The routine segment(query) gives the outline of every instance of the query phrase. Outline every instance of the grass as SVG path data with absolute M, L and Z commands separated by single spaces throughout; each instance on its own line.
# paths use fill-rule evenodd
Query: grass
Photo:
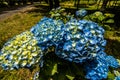
M 33 26 L 40 20 L 42 16 L 41 17 L 41 13 L 18 13 L 14 15 L 3 21 L 0 21 L 0 49 L 4 43 L 10 38 L 11 38 L 16 35 L 22 33 L 24 31 L 28 30 Z
M 31 10 L 23 11 L 22 13 L 22 11 L 18 13 L 8 17 L 7 19 L 0 21 L 0 49 L 1 49 L 3 45 L 6 41 L 14 36 L 19 34 L 23 32 L 24 31 L 28 30 L 33 26 L 44 16 L 48 14 L 48 5 L 44 4 L 45 5 L 41 5 L 35 4 L 34 6 L 36 7 Z

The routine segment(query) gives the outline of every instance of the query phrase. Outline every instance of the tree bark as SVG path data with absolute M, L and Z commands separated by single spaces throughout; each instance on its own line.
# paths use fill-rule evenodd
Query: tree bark
M 59 1 L 60 0 L 49 0 L 49 3 L 50 9 L 59 7 L 60 6 Z
M 56 8 L 60 6 L 59 4 L 59 0 L 54 0 L 55 5 L 55 9 Z
M 76 1 L 78 0 L 74 0 L 74 6 L 78 5 L 77 4 Z
M 49 0 L 49 4 L 50 10 L 53 8 L 53 0 Z
M 101 8 L 101 11 L 104 11 L 106 9 L 107 3 L 110 1 L 108 0 L 104 0 Z
M 77 0 L 77 11 L 79 7 L 80 0 Z

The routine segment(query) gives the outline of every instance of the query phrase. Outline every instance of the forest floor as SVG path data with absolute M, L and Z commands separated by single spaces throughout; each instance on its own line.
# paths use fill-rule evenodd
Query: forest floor
M 12 8 L 11 8 L 7 10 L 2 10 L 0 14 L 0 21 L 3 20 L 4 20 L 9 17 L 17 13 L 21 12 L 25 12 L 31 10 L 35 8 L 34 5 L 27 5 L 26 6 L 22 6 L 15 8 L 16 7 Z

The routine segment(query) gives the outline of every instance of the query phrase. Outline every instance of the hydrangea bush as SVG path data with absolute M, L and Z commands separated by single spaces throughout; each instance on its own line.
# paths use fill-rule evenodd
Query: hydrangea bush
M 59 7 L 55 9 L 52 9 L 49 13 L 51 18 L 55 19 L 56 20 L 61 20 L 65 23 L 71 19 L 72 17 L 73 19 L 73 15 L 70 14 L 72 13 L 67 13 L 65 9 L 60 7 Z
M 95 22 L 100 25 L 106 30 L 111 30 L 112 29 L 110 25 L 112 25 L 114 22 L 114 18 L 113 20 L 114 16 L 115 15 L 107 13 L 103 13 L 99 11 L 97 11 L 91 14 L 86 14 L 86 15 L 82 17 L 78 16 L 77 17 L 81 19 L 81 18 L 84 19 L 89 20 Z M 85 13 L 85 11 L 81 12 L 84 13 L 83 16 Z M 81 9 L 81 11 L 82 11 L 82 10 Z M 87 11 L 86 10 L 86 12 L 87 12 Z M 76 15 L 77 15 L 77 14 L 76 13 Z
M 63 61 L 82 65 L 84 69 L 85 73 L 85 78 L 89 80 L 98 80 L 107 79 L 108 75 L 108 72 L 111 70 L 108 68 L 119 68 L 120 66 L 120 61 L 116 59 L 112 56 L 107 55 L 104 51 L 106 45 L 106 41 L 104 38 L 104 29 L 96 23 L 91 21 L 84 20 L 80 20 L 75 18 L 73 18 L 65 23 L 60 19 L 56 19 L 44 17 L 43 19 L 42 19 L 34 26 L 28 31 L 21 33 L 21 34 L 14 37 L 7 42 L 5 44 L 1 50 L 0 55 L 0 66 L 2 66 L 4 70 L 10 70 L 17 69 L 25 67 L 30 68 L 36 64 L 40 64 L 44 70 L 45 66 L 50 67 L 49 69 L 54 69 L 50 71 L 52 77 L 57 76 L 57 74 L 61 75 L 61 70 L 57 71 L 58 70 L 58 66 L 61 66 L 61 63 L 65 65 Z M 53 54 L 49 53 L 47 54 L 50 54 L 47 59 L 49 59 L 49 56 L 52 56 L 52 62 L 45 59 L 46 57 L 47 56 L 46 51 L 50 50 L 51 47 L 55 49 L 55 51 L 53 51 Z M 82 10 L 76 12 L 78 17 L 79 16 L 84 17 L 88 11 Z M 66 71 L 66 73 L 62 73 L 67 77 L 67 79 L 73 80 L 77 78 L 68 75 L 69 72 Z M 38 70 L 33 77 L 34 80 L 35 80 L 41 77 Z M 118 80 L 119 80 L 119 75 L 118 75 L 113 79 Z M 51 64 L 43 64 L 44 59 L 46 62 Z M 46 72 L 49 73 L 49 70 Z M 76 68 L 75 64 L 74 66 L 74 67 Z M 45 73 L 46 69 L 45 71 L 42 72 Z M 62 79 L 60 80 L 64 80 L 66 79 Z M 58 77 L 57 79 L 54 80 L 58 80 Z M 62 61 L 60 62 L 57 61 Z M 78 70 L 80 69 L 75 69 Z

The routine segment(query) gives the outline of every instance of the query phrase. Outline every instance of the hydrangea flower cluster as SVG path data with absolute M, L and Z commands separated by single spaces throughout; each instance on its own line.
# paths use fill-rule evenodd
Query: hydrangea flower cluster
M 73 18 L 73 14 L 72 16 L 71 13 L 67 13 L 65 9 L 60 7 L 59 7 L 55 9 L 52 9 L 49 13 L 51 18 L 55 19 L 56 20 L 61 20 L 65 23 L 71 19 Z
M 87 13 L 88 12 L 84 9 L 79 9 L 81 10 L 76 11 L 76 16 L 81 18 L 85 16 Z
M 108 72 L 109 70 L 108 71 L 108 66 L 104 63 L 107 63 L 101 60 L 96 60 L 98 61 L 94 60 L 90 62 L 89 65 L 86 65 L 86 77 L 85 75 L 86 79 L 93 80 L 100 80 L 108 78 L 107 77 Z
M 60 7 L 59 7 L 55 9 L 52 9 L 49 14 L 51 15 L 51 18 L 58 19 L 62 16 L 63 16 L 63 13 L 65 13 L 65 9 Z
M 39 80 L 39 71 L 35 73 L 33 77 L 33 80 Z
M 120 65 L 117 60 L 118 59 L 113 58 L 115 57 L 109 56 L 104 52 L 100 52 L 99 55 L 95 56 L 97 57 L 91 61 L 86 63 L 85 67 L 86 73 L 86 78 L 92 80 L 97 80 L 106 79 L 108 75 L 109 67 L 117 68 L 120 67 Z
M 8 70 L 17 69 L 23 67 L 30 67 L 35 64 L 38 63 L 43 55 L 42 51 L 41 50 L 37 45 L 37 41 L 35 39 L 33 35 L 30 31 L 25 31 L 27 32 L 24 32 L 21 34 L 14 37 L 6 43 L 5 44 L 1 50 L 0 59 L 0 65 L 5 69 L 3 70 L 7 70 L 10 69 Z
M 105 41 L 103 36 L 104 32 L 104 29 L 99 26 L 95 23 L 90 21 L 82 20 L 78 20 L 74 19 L 66 23 L 64 36 L 64 40 L 63 41 L 65 42 L 60 42 L 62 43 L 58 45 L 56 49 L 56 54 L 60 57 L 65 59 L 69 61 L 74 61 L 72 62 L 80 63 L 84 62 L 88 59 L 92 59 L 92 58 L 96 57 L 97 53 L 104 50 L 104 46 L 106 45 L 106 39 Z
M 109 69 L 109 67 L 117 68 L 120 67 L 120 63 L 114 57 L 110 56 L 109 56 L 104 52 L 104 48 L 106 44 L 106 41 L 103 36 L 104 34 L 104 29 L 98 25 L 98 24 L 91 21 L 81 20 L 72 19 L 65 24 L 62 21 L 58 20 L 54 20 L 51 18 L 44 17 L 43 19 L 34 26 L 32 27 L 30 31 L 23 32 L 23 33 L 14 37 L 6 43 L 5 44 L 2 49 L 0 53 L 0 66 L 1 66 L 6 70 L 11 69 L 9 70 L 16 69 L 23 67 L 30 67 L 35 64 L 38 63 L 40 63 L 42 67 L 43 62 L 42 58 L 43 56 L 43 52 L 47 50 L 52 46 L 56 47 L 55 48 L 55 53 L 58 57 L 62 58 L 71 62 L 79 63 L 83 63 L 85 64 L 86 78 L 92 80 L 97 80 L 106 79 Z M 37 72 L 34 77 L 34 79 L 38 78 L 39 73 Z M 81 13 L 79 14 L 84 16 L 83 13 Z M 120 78 L 118 77 L 116 77 L 116 80 Z M 83 10 L 84 14 L 86 13 Z
M 117 78 L 116 76 L 114 80 L 120 80 L 120 76 L 117 76 Z
M 41 21 L 32 28 L 31 31 L 34 35 L 34 36 L 38 42 L 39 48 L 40 46 L 42 50 L 44 50 L 48 49 L 48 47 L 55 45 L 56 45 L 62 40 L 64 31 L 63 28 L 64 30 L 64 25 L 62 21 L 58 20 L 54 20 L 50 18 L 44 17 Z
M 114 80 L 120 80 L 120 73 L 118 71 L 114 70 L 114 72 L 115 76 L 116 76 Z

